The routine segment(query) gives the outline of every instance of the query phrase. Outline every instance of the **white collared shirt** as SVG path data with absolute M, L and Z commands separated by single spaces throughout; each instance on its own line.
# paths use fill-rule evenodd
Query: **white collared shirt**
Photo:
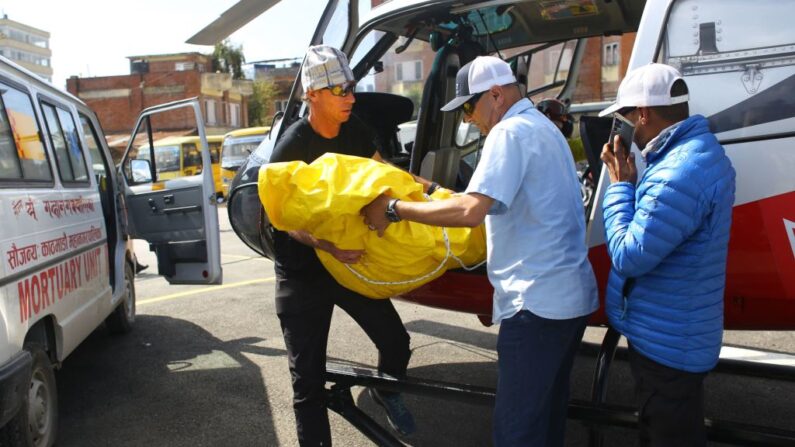
M 487 136 L 480 161 L 467 188 L 467 193 L 475 192 L 491 197 L 495 201 L 486 219 L 489 278 L 494 288 L 493 320 L 496 324 L 523 309 L 547 319 L 569 319 L 590 314 L 598 308 L 596 282 L 587 255 L 585 240 L 585 221 L 580 189 L 572 156 L 568 144 L 556 126 L 533 107 L 529 100 L 523 99 L 513 105 Z

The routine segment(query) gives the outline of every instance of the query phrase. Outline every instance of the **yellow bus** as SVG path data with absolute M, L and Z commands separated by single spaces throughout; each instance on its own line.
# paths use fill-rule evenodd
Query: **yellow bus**
M 223 185 L 222 192 L 224 197 L 228 197 L 230 184 L 240 166 L 244 163 L 249 154 L 255 150 L 271 129 L 269 126 L 238 129 L 228 132 L 224 137 L 221 155 L 221 174 Z
M 154 142 L 154 149 L 156 161 L 158 180 L 165 180 L 185 176 L 191 176 L 201 173 L 202 165 L 199 147 L 199 136 L 181 136 L 179 137 L 167 137 Z M 224 136 L 218 135 L 208 135 L 207 140 L 211 154 L 213 179 L 215 184 L 216 193 L 219 198 L 223 194 L 220 167 L 220 152 Z M 140 147 L 136 158 L 143 159 L 149 159 L 150 155 L 148 144 Z

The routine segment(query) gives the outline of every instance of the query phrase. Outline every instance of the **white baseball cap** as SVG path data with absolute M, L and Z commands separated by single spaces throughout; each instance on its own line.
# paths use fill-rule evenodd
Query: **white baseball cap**
M 668 65 L 655 63 L 650 64 L 637 68 L 628 73 L 619 86 L 615 103 L 599 113 L 600 117 L 606 116 L 626 107 L 644 107 L 667 106 L 686 102 L 690 99 L 688 94 L 671 97 L 671 89 L 675 81 L 683 79 L 679 71 Z
M 346 55 L 341 51 L 333 47 L 326 45 L 317 45 L 308 47 L 303 65 L 301 80 L 304 91 L 318 90 L 336 85 L 340 85 L 349 82 L 355 82 L 355 78 L 350 68 Z
M 496 85 L 508 85 L 517 81 L 508 63 L 496 57 L 490 56 L 480 56 L 459 69 L 456 78 L 456 97 L 451 101 L 441 108 L 441 111 L 447 112 L 456 110 L 469 100 L 473 95 L 486 91 Z

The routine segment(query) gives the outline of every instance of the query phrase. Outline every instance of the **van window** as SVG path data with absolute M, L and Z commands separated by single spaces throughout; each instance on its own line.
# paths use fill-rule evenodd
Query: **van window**
M 42 104 L 51 144 L 54 150 L 61 180 L 65 183 L 84 183 L 88 181 L 88 175 L 84 156 L 79 143 L 79 138 L 74 121 L 70 113 L 62 109 L 44 103 Z
M 4 84 L 0 84 L 0 179 L 43 181 L 52 182 L 52 175 L 48 159 L 41 139 L 38 125 L 29 96 L 21 91 Z
M 107 174 L 103 158 L 100 152 L 100 146 L 93 126 L 88 118 L 81 113 L 79 115 L 86 140 L 86 144 L 88 148 L 94 173 L 99 178 L 103 178 L 107 177 Z

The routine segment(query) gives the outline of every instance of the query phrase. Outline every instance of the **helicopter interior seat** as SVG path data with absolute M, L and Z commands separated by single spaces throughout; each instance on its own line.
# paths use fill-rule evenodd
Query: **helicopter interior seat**
M 409 161 L 409 155 L 404 152 L 398 137 L 398 125 L 411 120 L 414 108 L 413 103 L 409 98 L 394 94 L 377 92 L 357 92 L 355 96 L 356 100 L 353 107 L 353 113 L 368 125 L 376 133 L 376 144 L 380 153 L 385 160 L 403 169 L 408 169 Z
M 455 96 L 455 81 L 458 70 L 464 65 L 480 55 L 487 54 L 480 43 L 472 39 L 469 31 L 458 35 L 458 41 L 452 39 L 438 50 L 423 91 L 423 104 L 428 106 L 429 113 L 425 113 L 418 122 L 417 138 L 415 145 L 420 141 L 443 141 L 447 135 L 455 135 L 455 129 L 460 125 L 459 114 L 445 113 L 439 110 L 449 99 Z M 445 187 L 455 190 L 462 190 L 467 185 L 462 183 L 462 177 L 466 177 L 466 184 L 471 175 L 469 167 L 461 158 L 461 149 L 453 145 L 448 147 L 429 148 L 422 159 L 419 171 L 421 177 L 433 180 Z M 430 138 L 425 137 L 430 133 Z M 462 174 L 462 169 L 467 170 Z

